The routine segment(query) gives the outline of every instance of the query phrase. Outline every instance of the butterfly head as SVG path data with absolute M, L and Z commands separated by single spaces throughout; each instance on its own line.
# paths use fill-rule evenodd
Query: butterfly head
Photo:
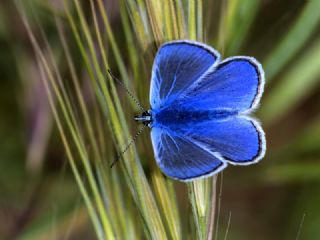
M 134 117 L 135 120 L 142 123 L 146 126 L 150 126 L 151 122 L 152 122 L 152 118 L 151 111 L 150 110 L 143 112 L 141 115 L 137 116 Z

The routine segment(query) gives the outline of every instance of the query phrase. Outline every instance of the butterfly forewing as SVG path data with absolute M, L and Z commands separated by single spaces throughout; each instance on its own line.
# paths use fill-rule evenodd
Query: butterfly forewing
M 256 108 L 262 94 L 264 85 L 264 74 L 260 64 L 253 58 L 246 57 L 234 57 L 225 60 L 218 65 L 217 68 L 212 71 L 208 72 L 201 79 L 197 81 L 197 85 L 181 96 L 182 98 L 177 100 L 182 103 L 188 106 L 195 106 L 199 109 L 205 109 L 205 110 L 221 108 L 233 109 L 238 111 L 243 112 Z
M 152 77 L 150 89 L 150 103 L 152 108 L 159 108 L 167 105 L 179 96 L 184 91 L 204 74 L 209 68 L 214 66 L 217 61 L 220 57 L 218 53 L 213 49 L 205 45 L 187 41 L 175 41 L 162 45 L 155 58 L 152 73 Z

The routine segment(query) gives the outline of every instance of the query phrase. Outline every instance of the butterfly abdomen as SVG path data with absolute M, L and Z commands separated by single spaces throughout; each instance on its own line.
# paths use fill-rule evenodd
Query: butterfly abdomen
M 183 126 L 193 125 L 202 122 L 212 120 L 222 120 L 234 115 L 238 114 L 238 112 L 233 110 L 225 109 L 203 110 L 197 110 L 182 108 L 165 108 L 153 113 L 152 120 L 153 118 L 153 126 L 164 126 L 168 127 L 172 126 L 185 125 Z

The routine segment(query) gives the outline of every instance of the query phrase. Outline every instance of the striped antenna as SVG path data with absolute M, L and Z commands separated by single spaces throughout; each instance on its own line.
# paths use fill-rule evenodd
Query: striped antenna
M 121 85 L 123 88 L 140 109 L 143 112 L 147 111 L 142 107 L 142 105 L 127 88 L 120 80 L 113 75 L 109 69 L 108 68 L 108 72 L 112 79 Z M 143 127 L 138 131 L 120 154 L 118 154 L 117 158 L 111 163 L 110 168 L 111 168 L 119 161 L 121 157 L 129 148 L 136 140 L 138 136 L 142 133 L 146 126 L 147 125 L 143 125 Z
M 131 140 L 126 146 L 123 151 L 119 154 L 118 155 L 116 159 L 111 163 L 110 168 L 111 168 L 118 162 L 121 157 L 129 148 L 136 140 L 138 136 L 142 133 L 146 126 L 147 125 L 143 125 L 143 126 L 135 135 Z
M 108 72 L 112 79 L 119 83 L 125 90 L 127 93 L 131 98 L 137 105 L 140 109 L 143 112 L 147 111 L 142 107 L 142 105 L 137 99 L 127 88 L 120 80 L 113 75 L 109 69 L 108 68 Z

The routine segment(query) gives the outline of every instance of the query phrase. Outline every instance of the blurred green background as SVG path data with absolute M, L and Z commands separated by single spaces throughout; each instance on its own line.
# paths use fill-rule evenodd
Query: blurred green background
M 261 121 L 267 137 L 267 153 L 265 159 L 258 164 L 247 167 L 228 167 L 219 178 L 219 184 L 222 188 L 218 199 L 220 203 L 218 235 L 218 239 L 223 239 L 228 225 L 228 239 L 313 239 L 320 239 L 320 26 L 320 1 L 282 0 L 243 1 L 247 4 L 239 4 L 235 14 L 230 9 L 222 23 L 224 4 L 229 1 L 208 0 L 203 2 L 205 10 L 210 12 L 204 17 L 205 41 L 222 52 L 224 57 L 232 55 L 246 55 L 253 56 L 261 61 L 266 72 L 266 87 L 260 108 L 256 115 Z M 41 75 L 29 37 L 14 1 L 2 0 L 0 4 L 0 200 L 0 239 L 96 239 L 95 233 L 68 163 L 66 155 L 53 119 L 45 90 L 41 82 Z M 61 58 L 59 67 L 64 69 L 63 60 L 54 22 L 48 15 L 49 9 L 45 1 L 31 1 L 34 7 L 25 9 L 26 13 L 37 17 L 37 21 L 29 21 L 35 36 L 42 36 L 38 26 L 40 21 L 47 38 L 54 50 L 54 55 Z M 112 27 L 117 41 L 121 49 L 126 43 L 121 26 L 118 1 L 109 0 L 107 13 Z M 186 206 L 187 201 L 184 184 L 176 183 L 180 210 Z M 138 96 L 147 108 L 148 94 L 148 84 L 139 86 Z M 73 46 L 74 63 L 78 72 L 83 68 L 83 62 L 77 60 L 77 49 Z M 119 87 L 122 102 L 128 101 L 123 90 Z M 233 28 L 223 29 L 223 25 L 234 21 Z M 138 139 L 137 144 L 143 145 L 143 141 L 149 141 L 148 134 L 144 134 L 146 140 Z M 133 120 L 129 118 L 130 126 L 135 126 Z M 125 64 L 131 60 L 125 57 Z M 127 108 L 129 103 L 123 103 Z

